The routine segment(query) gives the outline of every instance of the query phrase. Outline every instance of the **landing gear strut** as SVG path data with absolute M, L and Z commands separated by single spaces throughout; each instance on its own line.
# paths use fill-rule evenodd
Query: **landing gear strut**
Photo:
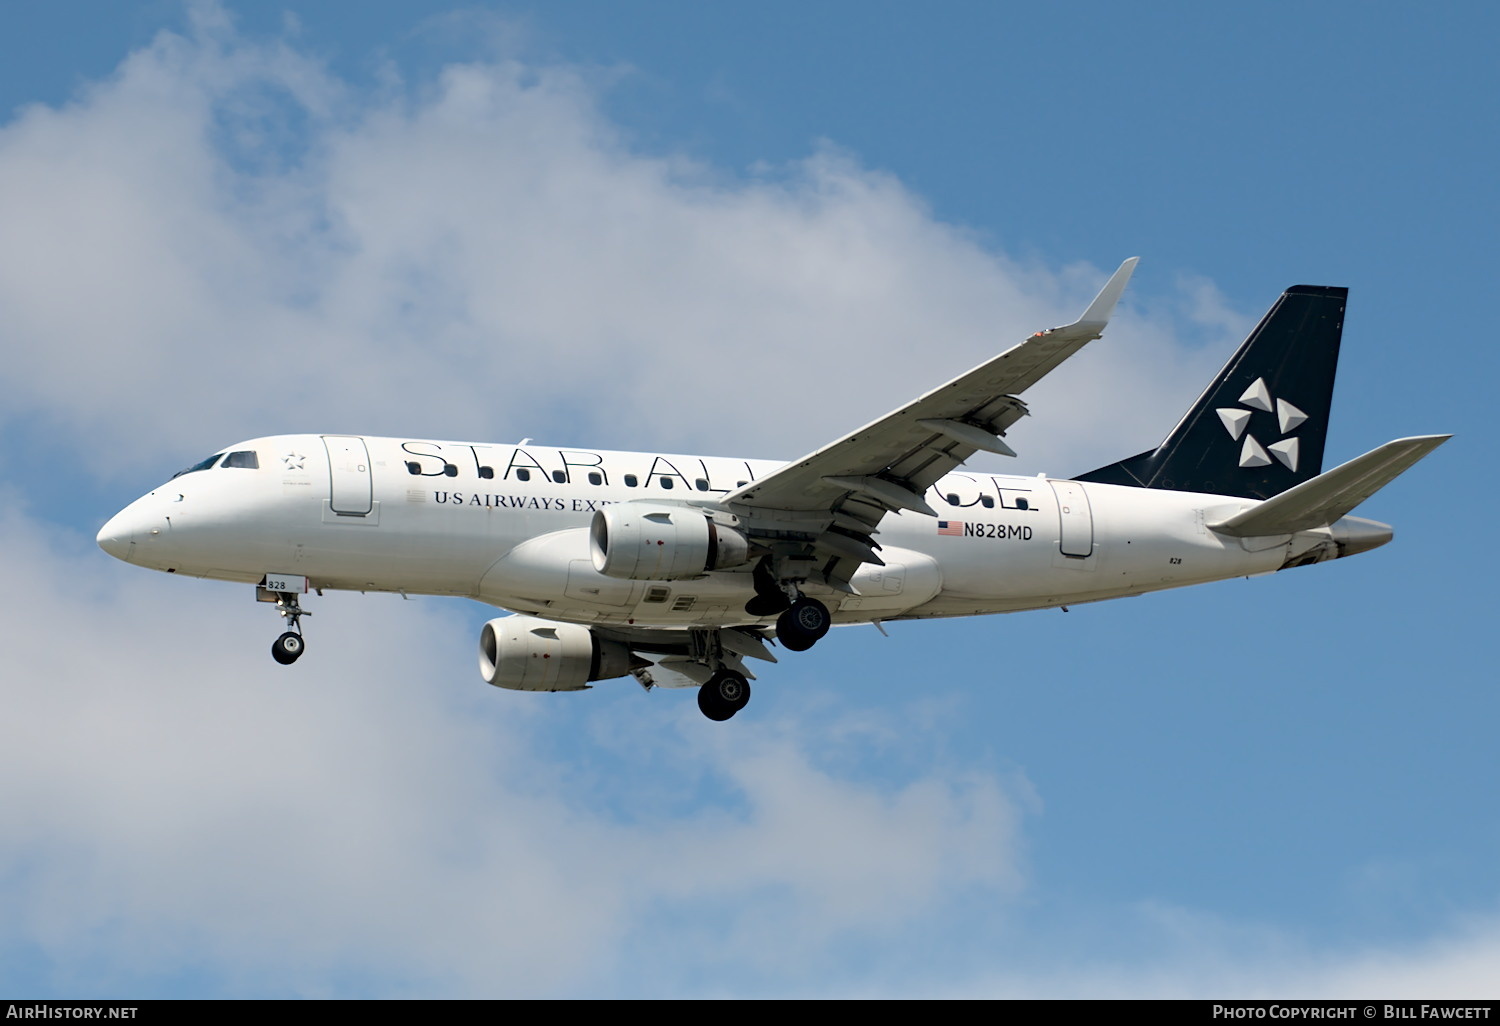
M 767 557 L 759 562 L 751 573 L 756 595 L 746 603 L 745 610 L 749 615 L 760 617 L 775 615 L 789 608 L 792 603 L 792 597 L 787 595 L 783 587 L 778 581 L 771 567 L 771 558 Z
M 297 594 L 288 592 L 279 592 L 275 601 L 280 616 L 287 620 L 290 629 L 279 636 L 273 643 L 271 649 L 273 659 L 280 664 L 288 665 L 296 661 L 304 653 L 305 645 L 300 626 L 301 616 L 312 615 L 301 608 Z
M 726 668 L 718 670 L 698 691 L 698 702 L 700 709 L 707 718 L 717 721 L 728 720 L 748 703 L 750 696 L 750 686 L 748 680 L 738 672 Z

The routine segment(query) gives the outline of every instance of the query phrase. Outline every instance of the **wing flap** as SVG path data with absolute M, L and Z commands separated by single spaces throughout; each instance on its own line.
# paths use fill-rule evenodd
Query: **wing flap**
M 650 666 L 634 673 L 637 680 L 646 686 L 673 689 L 697 687 L 707 682 L 712 672 L 705 666 L 682 656 L 665 656 L 659 658 Z
M 611 625 L 597 625 L 591 628 L 599 637 L 628 645 L 634 654 L 648 661 L 631 670 L 631 675 L 645 687 L 682 688 L 696 687 L 707 682 L 712 676 L 716 665 L 723 665 L 753 680 L 756 676 L 745 667 L 744 659 L 749 658 L 775 663 L 778 659 L 766 644 L 763 633 L 755 628 L 658 628 Z

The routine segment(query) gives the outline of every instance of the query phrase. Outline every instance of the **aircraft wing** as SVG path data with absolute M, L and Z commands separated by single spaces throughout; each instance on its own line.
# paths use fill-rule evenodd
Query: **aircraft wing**
M 599 625 L 591 628 L 599 637 L 629 645 L 633 651 L 650 659 L 652 665 L 636 667 L 630 673 L 645 687 L 683 688 L 696 687 L 709 681 L 717 664 L 728 667 L 753 680 L 756 675 L 745 666 L 744 659 L 749 658 L 775 663 L 778 659 L 765 643 L 765 632 L 753 627 L 724 628 L 710 631 L 609 625 Z
M 777 539 L 784 556 L 800 547 L 832 587 L 843 588 L 862 562 L 881 564 L 872 535 L 887 512 L 908 510 L 936 516 L 921 493 L 979 450 L 1014 456 L 1014 451 L 999 437 L 1028 410 L 1018 396 L 1092 340 L 1099 338 L 1139 259 L 1125 260 L 1077 322 L 1043 331 L 908 404 L 726 496 L 720 503 L 739 516 L 753 536 Z

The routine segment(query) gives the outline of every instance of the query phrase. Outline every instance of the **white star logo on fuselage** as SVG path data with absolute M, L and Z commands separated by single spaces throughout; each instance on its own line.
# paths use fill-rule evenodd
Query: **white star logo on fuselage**
M 1263 378 L 1258 378 L 1241 396 L 1239 402 L 1250 409 L 1232 408 L 1217 408 L 1216 412 L 1232 438 L 1238 441 L 1244 436 L 1238 465 L 1243 468 L 1256 468 L 1271 465 L 1272 457 L 1293 472 L 1297 470 L 1299 455 L 1299 439 L 1289 433 L 1308 420 L 1308 415 L 1286 400 L 1272 398 Z M 1269 446 L 1263 446 L 1253 435 L 1246 432 L 1253 409 L 1276 414 L 1282 438 Z

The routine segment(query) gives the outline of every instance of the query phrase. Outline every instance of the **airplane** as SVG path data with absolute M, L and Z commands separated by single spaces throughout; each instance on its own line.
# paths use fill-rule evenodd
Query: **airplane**
M 286 622 L 271 651 L 278 663 L 293 664 L 304 652 L 302 597 L 330 589 L 467 597 L 509 612 L 483 625 L 479 641 L 480 674 L 491 686 L 530 691 L 579 691 L 600 680 L 632 677 L 643 686 L 696 688 L 699 708 L 710 720 L 725 721 L 747 706 L 753 677 L 746 660 L 777 662 L 776 650 L 805 651 L 838 625 L 989 614 L 1057 607 L 1281 570 L 1362 553 L 1392 540 L 1392 527 L 1348 513 L 1452 436 L 1398 438 L 1324 473 L 1323 451 L 1347 296 L 1346 288 L 1300 285 L 1287 288 L 1160 446 L 1068 480 L 959 470 L 978 451 L 1014 457 L 1005 435 L 1029 410 L 1020 395 L 1102 333 L 1138 261 L 1122 264 L 1077 321 L 1033 336 L 900 408 L 794 461 L 780 462 L 519 444 L 476 443 L 328 434 L 276 435 L 237 443 L 195 464 L 121 510 L 98 532 L 98 545 L 120 560 L 173 574 L 251 584 Z

